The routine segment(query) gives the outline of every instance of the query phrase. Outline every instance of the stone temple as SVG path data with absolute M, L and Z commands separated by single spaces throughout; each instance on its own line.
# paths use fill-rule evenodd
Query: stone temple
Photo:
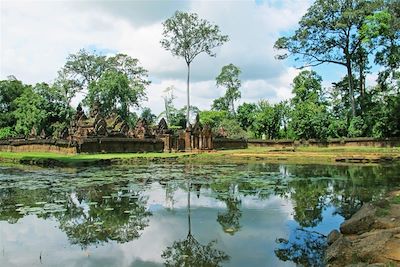
M 27 137 L 12 139 L 0 140 L 0 151 L 11 151 L 15 152 L 32 151 L 49 152 L 72 153 L 119 153 L 142 152 L 168 152 L 191 151 L 202 151 L 213 150 L 216 145 L 211 128 L 207 125 L 201 125 L 198 114 L 195 123 L 185 129 L 179 130 L 170 130 L 166 121 L 163 117 L 156 126 L 150 126 L 145 119 L 139 119 L 134 127 L 129 127 L 128 123 L 115 113 L 107 117 L 102 116 L 101 107 L 99 104 L 94 104 L 87 115 L 79 104 L 70 126 L 64 129 L 60 134 L 58 138 L 47 138 L 43 130 L 38 136 L 35 128 L 32 129 L 31 134 Z

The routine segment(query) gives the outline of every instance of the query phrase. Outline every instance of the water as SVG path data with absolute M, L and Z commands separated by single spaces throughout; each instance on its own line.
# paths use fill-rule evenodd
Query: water
M 0 166 L 0 266 L 220 266 L 295 266 L 299 264 L 307 266 L 322 266 L 326 235 L 352 214 L 365 202 L 381 197 L 387 190 L 400 185 L 400 169 L 398 165 L 379 165 L 373 166 L 254 164 L 195 164 L 156 163 L 130 166 L 95 167 L 72 169 L 46 169 L 30 167 Z

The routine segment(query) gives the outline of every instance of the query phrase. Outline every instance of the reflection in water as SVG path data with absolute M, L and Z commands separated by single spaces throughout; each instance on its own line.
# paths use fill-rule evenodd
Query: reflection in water
M 234 235 L 234 234 L 241 229 L 240 220 L 242 213 L 240 209 L 241 201 L 239 195 L 237 186 L 230 185 L 227 190 L 226 194 L 221 194 L 217 199 L 224 201 L 226 205 L 227 209 L 225 212 L 219 212 L 217 218 L 218 223 L 222 226 L 224 232 Z
M 309 231 L 302 229 L 296 229 L 292 234 L 289 240 L 281 238 L 277 239 L 278 248 L 274 251 L 277 257 L 283 261 L 291 261 L 297 264 L 304 266 L 324 266 L 324 252 L 327 246 L 326 243 L 326 237 L 323 235 L 316 232 Z
M 207 266 L 214 267 L 221 266 L 220 264 L 224 261 L 229 260 L 229 256 L 224 252 L 213 247 L 217 241 L 215 240 L 209 242 L 208 244 L 204 245 L 197 241 L 192 234 L 191 227 L 191 219 L 190 196 L 191 189 L 192 185 L 190 180 L 188 180 L 187 185 L 187 204 L 188 226 L 188 233 L 186 239 L 178 241 L 174 241 L 172 245 L 168 247 L 163 251 L 162 256 L 165 260 L 165 265 L 168 266 Z M 200 187 L 197 185 L 195 185 L 199 195 L 200 193 Z
M 167 219 L 177 223 L 181 209 L 187 214 L 188 232 L 186 239 L 177 241 L 179 233 L 167 228 L 159 231 L 171 232 L 157 252 L 157 257 L 150 262 L 174 266 L 218 266 L 228 263 L 234 266 L 243 265 L 241 251 L 232 249 L 242 240 L 247 240 L 246 247 L 261 248 L 266 253 L 248 260 L 248 265 L 256 265 L 268 260 L 268 255 L 277 255 L 276 261 L 269 261 L 277 265 L 289 263 L 316 266 L 320 265 L 326 241 L 316 231 L 326 234 L 344 219 L 350 217 L 363 203 L 382 197 L 387 190 L 400 185 L 400 167 L 395 165 L 359 166 L 347 166 L 252 164 L 196 165 L 192 164 L 158 163 L 148 165 L 99 167 L 76 169 L 45 169 L 25 170 L 18 167 L 0 167 L 0 225 L 15 225 L 16 231 L 24 231 L 24 217 L 35 217 L 42 225 L 53 223 L 65 237 L 68 243 L 83 249 L 117 246 L 118 250 L 124 249 L 122 243 L 132 244 L 141 239 L 143 234 L 159 224 L 151 219 L 157 214 L 157 220 Z M 203 211 L 201 220 L 210 223 L 200 224 L 202 235 L 195 235 L 202 240 L 214 240 L 204 245 L 197 241 L 191 230 L 192 223 L 191 204 L 196 207 L 196 214 Z M 270 218 L 260 216 L 256 223 L 250 216 L 252 210 L 259 210 L 259 214 L 288 215 L 275 229 L 263 229 Z M 268 231 L 277 235 L 269 237 L 278 242 L 265 248 L 262 232 Z M 0 236 L 3 248 L 13 240 Z M 218 250 L 216 240 L 223 245 L 224 251 Z M 15 249 L 19 255 L 24 251 L 16 244 Z M 284 200 L 291 203 L 290 207 L 282 207 Z M 272 199 L 282 201 L 269 207 Z M 9 260 L 0 257 L 0 265 Z M 196 194 L 191 203 L 191 189 Z M 59 265 L 69 266 L 62 261 Z M 137 255 L 139 263 L 141 255 Z
M 71 244 L 78 244 L 85 249 L 88 246 L 110 241 L 116 241 L 124 243 L 140 237 L 140 233 L 148 224 L 148 217 L 152 214 L 146 208 L 146 199 L 137 192 L 128 189 L 119 191 L 115 193 L 107 186 L 101 186 L 97 192 L 80 190 L 70 199 L 69 203 L 73 203 L 67 209 L 65 213 L 56 216 L 60 223 L 60 229 L 65 232 L 70 240 Z

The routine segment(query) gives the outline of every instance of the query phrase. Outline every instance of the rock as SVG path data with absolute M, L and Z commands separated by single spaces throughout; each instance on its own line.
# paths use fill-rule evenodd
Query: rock
M 328 234 L 327 239 L 327 244 L 330 245 L 336 241 L 341 235 L 339 231 L 335 229 L 336 230 L 333 230 Z
M 372 229 L 373 226 L 376 219 L 375 217 L 376 209 L 372 204 L 364 204 L 361 209 L 357 212 L 348 220 L 341 224 L 340 228 L 340 232 L 344 234 L 358 234 L 366 232 Z
M 340 236 L 336 241 L 329 246 L 327 250 L 325 255 L 325 259 L 327 263 L 334 262 L 339 262 L 343 259 L 345 263 L 346 261 L 346 252 L 350 249 L 351 245 L 351 243 L 346 237 L 342 236 Z

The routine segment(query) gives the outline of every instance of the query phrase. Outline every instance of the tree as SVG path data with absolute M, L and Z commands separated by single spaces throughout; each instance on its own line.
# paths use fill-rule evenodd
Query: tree
M 141 114 L 140 117 L 140 118 L 144 119 L 147 123 L 152 124 L 156 123 L 155 122 L 155 118 L 156 120 L 157 116 L 153 114 L 150 108 L 147 107 L 143 109 Z
M 278 138 L 281 124 L 281 120 L 279 111 L 276 105 L 271 105 L 267 100 L 262 100 L 258 103 L 254 118 L 254 120 L 252 124 L 251 128 L 256 136 L 260 137 L 265 134 L 268 139 L 273 139 Z
M 239 89 L 241 85 L 241 80 L 240 82 L 239 76 L 241 72 L 239 68 L 232 64 L 230 64 L 223 67 L 220 74 L 216 77 L 216 84 L 218 87 L 221 86 L 226 88 L 225 97 L 227 103 L 229 104 L 231 113 L 235 116 L 235 113 L 234 102 L 240 98 L 241 96 Z
M 211 109 L 217 111 L 224 111 L 229 112 L 229 104 L 230 106 L 228 99 L 224 96 L 214 99 L 212 104 Z
M 32 88 L 28 86 L 24 91 L 22 95 L 15 100 L 15 104 L 17 105 L 17 109 L 13 112 L 15 117 L 17 121 L 16 123 L 15 130 L 19 133 L 26 135 L 28 135 L 33 127 L 36 128 L 36 131 L 39 132 L 43 126 L 46 116 L 46 110 L 43 109 L 43 104 L 44 100 L 40 95 L 36 94 Z
M 65 91 L 67 91 L 69 95 L 75 95 L 76 92 L 82 91 L 88 88 L 91 83 L 99 80 L 101 76 L 107 69 L 107 60 L 106 56 L 97 55 L 96 53 L 90 53 L 84 49 L 80 49 L 76 54 L 71 54 L 67 57 L 67 61 L 62 69 L 58 73 L 57 83 L 63 86 Z
M 124 54 L 117 54 L 109 57 L 97 54 L 95 52 L 91 53 L 83 49 L 77 53 L 69 55 L 64 66 L 59 72 L 55 84 L 58 89 L 62 94 L 67 104 L 69 104 L 72 98 L 79 92 L 88 90 L 91 95 L 86 98 L 86 103 L 90 105 L 93 98 L 103 98 L 103 96 L 96 96 L 97 89 L 101 95 L 106 91 L 117 91 L 121 92 L 124 91 L 128 93 L 127 99 L 125 101 L 121 95 L 115 95 L 120 99 L 114 100 L 108 100 L 101 104 L 109 105 L 113 101 L 121 106 L 119 110 L 124 117 L 127 113 L 126 109 L 131 105 L 137 105 L 139 100 L 145 99 L 145 88 L 151 83 L 147 79 L 147 71 L 139 65 L 139 61 L 136 59 Z M 108 82 L 115 88 L 108 90 L 105 88 L 101 88 L 101 86 L 107 86 Z M 108 97 L 113 97 L 111 93 Z M 130 92 L 128 88 L 134 91 Z M 118 90 L 116 87 L 120 87 Z
M 206 20 L 199 18 L 197 14 L 177 11 L 174 15 L 163 23 L 163 34 L 164 38 L 161 41 L 161 45 L 175 56 L 182 57 L 184 58 L 187 66 L 187 101 L 186 122 L 189 126 L 189 115 L 190 99 L 189 95 L 190 71 L 190 65 L 196 56 L 204 52 L 210 56 L 215 56 L 213 49 L 228 41 L 228 36 L 221 34 L 218 26 L 212 24 Z
M 346 67 L 347 70 L 349 94 L 351 106 L 352 116 L 356 116 L 356 112 L 354 92 L 353 69 L 353 62 L 363 45 L 360 30 L 367 16 L 372 14 L 378 7 L 377 1 L 353 0 L 334 0 L 330 1 L 316 0 L 299 22 L 299 27 L 293 36 L 287 37 L 282 37 L 277 40 L 274 47 L 281 50 L 285 50 L 288 52 L 277 56 L 280 59 L 284 59 L 291 55 L 299 56 L 304 62 L 303 66 L 316 66 L 327 63 L 336 64 Z
M 257 108 L 257 105 L 254 103 L 244 103 L 238 107 L 236 119 L 237 119 L 240 125 L 243 129 L 247 129 L 253 124 L 254 120 L 254 115 Z
M 173 100 L 175 99 L 173 92 L 175 88 L 173 85 L 168 87 L 163 91 L 167 94 L 163 95 L 165 111 L 164 112 L 168 123 L 172 123 L 171 122 L 172 111 L 174 110 Z
M 306 70 L 298 74 L 293 81 L 293 88 L 292 92 L 294 96 L 291 100 L 292 108 L 290 125 L 297 137 L 308 139 L 313 138 L 322 139 L 326 139 L 328 135 L 328 123 L 329 121 L 326 104 L 322 96 L 321 77 L 316 74 L 316 72 Z
M 216 111 L 212 110 L 210 111 L 201 111 L 200 114 L 200 122 L 204 125 L 208 124 L 211 128 L 215 129 L 219 128 L 221 123 L 228 115 L 226 111 Z
M 23 93 L 26 87 L 21 81 L 19 81 L 12 77 L 9 77 L 12 79 L 4 80 L 0 81 L 0 128 L 9 127 L 13 128 L 16 123 L 16 119 L 13 113 L 17 107 L 16 103 L 13 101 L 16 99 Z
M 130 82 L 128 77 L 124 72 L 114 70 L 110 71 L 105 71 L 97 82 L 92 82 L 89 86 L 88 94 L 84 100 L 85 105 L 91 106 L 97 102 L 101 104 L 103 116 L 109 115 L 113 112 L 116 112 L 124 119 L 128 118 L 130 113 L 131 108 L 140 106 L 140 101 L 145 100 L 145 83 L 139 81 L 138 83 L 134 84 Z
M 15 130 L 19 133 L 26 135 L 30 133 L 31 129 L 34 127 L 39 134 L 43 129 L 47 135 L 57 135 L 67 126 L 72 112 L 71 107 L 65 107 L 56 88 L 44 83 L 39 83 L 32 87 L 26 87 L 22 95 L 15 100 L 15 103 L 17 107 L 13 114 L 15 116 L 16 120 Z
M 384 2 L 383 9 L 368 16 L 367 16 L 365 21 L 361 28 L 360 32 L 363 37 L 363 42 L 369 46 L 369 48 L 374 50 L 375 54 L 375 63 L 384 67 L 384 69 L 380 72 L 378 81 L 382 85 L 386 83 L 389 77 L 396 78 L 396 75 L 399 75 L 400 61 L 400 3 L 397 1 L 389 0 Z

